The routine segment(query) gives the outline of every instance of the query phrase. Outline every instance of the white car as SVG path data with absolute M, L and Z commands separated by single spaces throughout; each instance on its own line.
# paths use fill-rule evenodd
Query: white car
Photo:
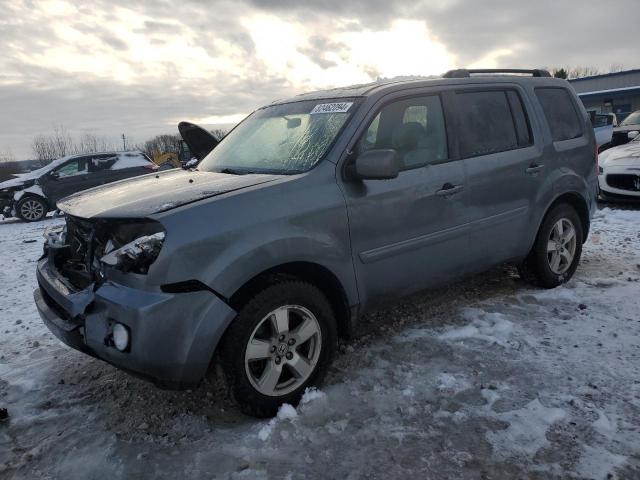
M 633 140 L 626 144 L 611 148 L 602 152 L 599 156 L 599 187 L 600 197 L 605 200 L 640 200 L 640 136 L 636 136 Z
M 600 152 L 601 147 L 607 146 L 611 144 L 614 129 L 617 125 L 617 119 L 614 113 L 600 114 L 593 112 L 591 118 L 594 129 L 595 138 Z

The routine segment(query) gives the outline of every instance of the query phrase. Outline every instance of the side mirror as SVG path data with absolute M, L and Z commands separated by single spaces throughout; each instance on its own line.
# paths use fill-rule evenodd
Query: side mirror
M 358 179 L 380 180 L 389 179 L 397 178 L 400 168 L 400 161 L 396 151 L 391 149 L 375 149 L 366 151 L 357 157 L 355 161 L 354 176 Z
M 627 137 L 628 135 L 629 140 L 633 140 L 634 139 L 638 136 L 640 132 L 635 130 L 633 131 L 628 132 Z
M 58 179 L 59 177 L 59 173 L 54 171 L 50 172 L 49 176 L 53 179 Z

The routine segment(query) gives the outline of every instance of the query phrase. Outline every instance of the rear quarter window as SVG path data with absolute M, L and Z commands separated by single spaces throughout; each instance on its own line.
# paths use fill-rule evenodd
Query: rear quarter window
M 542 88 L 536 88 L 535 92 L 544 112 L 551 134 L 553 141 L 562 141 L 581 137 L 583 133 L 580 118 L 571 97 L 569 91 L 563 88 L 551 87 L 546 87 Z

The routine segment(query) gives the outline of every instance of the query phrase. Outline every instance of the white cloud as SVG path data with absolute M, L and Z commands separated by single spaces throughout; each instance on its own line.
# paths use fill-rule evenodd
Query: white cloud
M 510 48 L 502 48 L 490 51 L 482 57 L 475 62 L 469 65 L 468 68 L 497 68 L 501 64 L 505 64 L 505 59 L 514 55 L 518 49 L 517 46 Z
M 256 57 L 273 73 L 281 73 L 293 87 L 323 88 L 372 81 L 377 76 L 391 77 L 405 75 L 428 75 L 439 74 L 453 67 L 456 58 L 447 51 L 445 46 L 433 38 L 424 22 L 415 20 L 394 20 L 386 31 L 366 29 L 355 19 L 333 19 L 330 23 L 324 19 L 306 24 L 284 20 L 272 15 L 260 14 L 244 18 L 242 23 L 247 29 L 255 45 Z M 310 48 L 310 38 L 320 35 L 330 43 L 343 47 L 340 52 L 333 51 L 317 52 L 319 59 L 311 58 L 303 52 Z M 331 66 L 323 68 L 317 60 L 328 62 Z
M 392 22 L 389 29 L 374 31 L 368 30 L 342 33 L 337 38 L 350 47 L 350 61 L 365 71 L 378 71 L 382 76 L 389 77 L 408 75 L 430 75 L 441 74 L 455 65 L 455 58 L 443 44 L 434 39 L 424 21 L 399 19 Z
M 116 137 L 124 132 L 141 140 L 153 133 L 164 133 L 178 119 L 216 123 L 233 123 L 260 105 L 304 91 L 371 81 L 378 77 L 438 74 L 456 66 L 509 67 L 592 65 L 604 68 L 613 63 L 624 63 L 629 69 L 634 67 L 638 34 L 631 15 L 621 16 L 614 22 L 597 22 L 608 13 L 603 2 L 591 5 L 576 1 L 515 3 L 509 0 L 489 0 L 481 6 L 467 0 L 325 0 L 317 3 L 288 0 L 217 0 L 214 4 L 193 0 L 183 0 L 178 4 L 148 0 L 96 0 L 89 3 L 61 0 L 34 0 L 27 2 L 0 0 L 0 35 L 2 46 L 0 69 L 0 150 L 12 149 L 19 158 L 29 157 L 32 136 L 46 132 L 55 124 L 63 124 L 73 133 L 91 132 Z M 619 0 L 621 11 L 632 11 L 637 0 Z M 597 36 L 591 30 L 594 23 L 599 24 Z M 625 42 L 620 43 L 620 31 L 626 32 Z

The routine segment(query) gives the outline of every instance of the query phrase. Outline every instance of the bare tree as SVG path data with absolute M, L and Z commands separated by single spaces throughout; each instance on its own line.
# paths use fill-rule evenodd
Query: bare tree
M 573 79 L 598 75 L 608 73 L 614 73 L 624 71 L 624 65 L 621 63 L 612 63 L 606 71 L 601 70 L 597 67 L 593 66 L 557 67 L 552 70 L 554 77 Z
M 60 157 L 68 155 L 74 153 L 74 143 L 72 138 L 70 134 L 63 125 L 55 125 L 51 138 L 53 149 L 57 153 L 56 157 Z
M 15 161 L 15 157 L 10 149 L 7 150 L 3 151 L 0 150 L 0 163 L 12 162 Z
M 571 79 L 587 77 L 601 74 L 602 73 L 597 67 L 591 66 L 580 66 L 576 67 L 567 69 L 568 74 L 568 78 Z
M 94 135 L 93 134 L 85 133 L 80 138 L 78 142 L 74 147 L 75 153 L 90 153 L 115 150 L 114 144 L 108 141 L 107 138 Z
M 47 135 L 42 134 L 35 137 L 32 142 L 32 149 L 36 158 L 44 165 L 54 159 L 74 154 L 87 153 L 115 150 L 114 143 L 110 141 L 106 138 L 87 133 L 83 134 L 76 142 L 63 125 L 54 126 L 53 132 Z
M 36 159 L 44 165 L 57 158 L 72 154 L 91 153 L 95 152 L 117 150 L 116 144 L 105 137 L 85 133 L 76 141 L 68 132 L 63 125 L 54 126 L 53 132 L 49 134 L 42 134 L 35 137 L 32 142 L 32 149 Z M 143 151 L 152 158 L 165 153 L 173 153 L 177 154 L 180 152 L 181 136 L 177 134 L 162 134 L 134 147 Z M 215 129 L 210 132 L 219 140 L 228 133 L 223 129 Z
M 609 71 L 610 73 L 614 73 L 624 71 L 624 65 L 621 63 L 612 63 L 609 68 Z
M 218 128 L 210 131 L 211 133 L 217 140 L 221 140 L 228 132 L 227 130 Z
M 37 159 L 43 164 L 47 164 L 53 159 L 65 156 L 74 153 L 75 148 L 73 139 L 64 126 L 60 125 L 55 125 L 52 133 L 47 135 L 42 134 L 35 137 L 32 143 L 32 149 Z
M 180 135 L 162 134 L 164 135 L 158 135 L 150 140 L 146 141 L 142 149 L 146 154 L 153 158 L 158 155 L 168 153 L 174 153 L 178 154 L 180 150 L 180 145 L 181 139 Z
M 32 149 L 34 153 L 35 158 L 40 161 L 41 164 L 45 165 L 55 158 L 54 148 L 53 143 L 49 137 L 41 134 L 33 138 L 32 145 Z

